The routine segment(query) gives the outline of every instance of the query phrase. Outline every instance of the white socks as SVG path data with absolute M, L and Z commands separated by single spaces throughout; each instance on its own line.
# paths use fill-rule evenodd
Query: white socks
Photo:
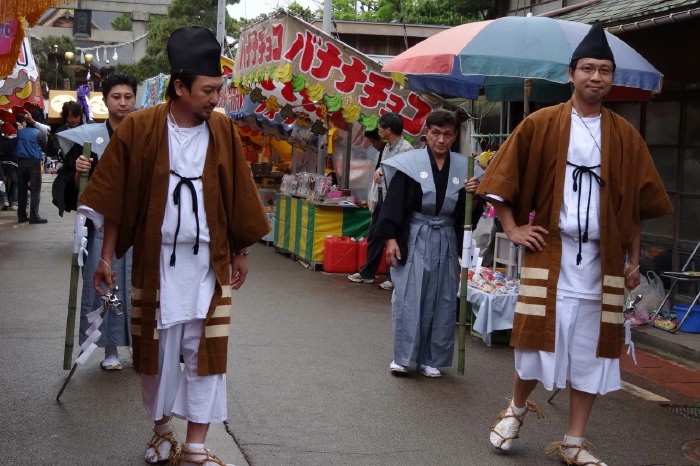
M 582 445 L 585 438 L 581 437 L 574 437 L 566 435 L 564 437 L 564 444 L 569 445 Z
M 517 438 L 521 424 L 522 418 L 527 411 L 527 407 L 517 408 L 512 401 L 505 412 L 500 416 L 500 420 L 495 424 L 491 431 L 489 439 L 494 446 L 505 451 L 509 451 L 512 445 L 513 440 Z
M 606 466 L 606 464 L 601 461 L 592 454 L 588 449 L 589 445 L 584 445 L 584 437 L 574 437 L 565 435 L 561 450 L 562 454 L 568 458 L 571 462 L 570 464 L 577 465 L 595 465 Z M 577 446 L 573 448 L 567 448 L 568 445 Z
M 187 443 L 181 456 L 180 466 L 191 466 L 189 465 L 198 466 L 234 466 L 225 464 L 222 460 L 212 454 L 204 448 L 204 444 Z
M 527 406 L 521 408 L 517 408 L 514 404 L 515 403 L 511 401 L 510 407 L 512 411 L 516 416 L 520 416 L 524 414 L 527 410 Z
M 151 464 L 166 461 L 170 458 L 172 444 L 171 440 L 173 437 L 173 426 L 171 422 L 159 425 L 154 425 L 154 435 L 150 442 L 145 454 L 145 461 Z

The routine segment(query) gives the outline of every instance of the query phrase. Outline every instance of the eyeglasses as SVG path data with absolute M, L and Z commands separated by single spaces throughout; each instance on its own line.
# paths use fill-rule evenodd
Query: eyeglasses
M 585 66 L 575 68 L 588 75 L 593 75 L 596 71 L 602 76 L 609 76 L 613 74 L 613 69 L 606 67 L 595 67 L 591 65 L 583 65 Z

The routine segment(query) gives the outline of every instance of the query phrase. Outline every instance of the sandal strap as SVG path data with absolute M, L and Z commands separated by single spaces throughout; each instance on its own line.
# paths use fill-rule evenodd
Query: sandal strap
M 164 441 L 169 441 L 171 445 L 170 449 L 170 453 L 168 458 L 164 458 L 160 460 L 161 462 L 170 460 L 176 456 L 181 449 L 181 447 L 175 435 L 175 431 L 173 430 L 160 434 L 154 430 L 153 436 L 151 438 L 147 446 L 147 450 L 153 448 L 157 454 L 159 452 L 159 448 Z
M 172 459 L 168 465 L 179 466 L 183 461 L 187 461 L 189 463 L 197 465 L 204 465 L 209 461 L 221 466 L 226 466 L 226 463 L 216 456 L 211 454 L 210 450 L 206 449 L 203 451 L 194 451 L 188 450 L 186 447 L 181 449 Z M 185 455 L 192 455 L 203 456 L 203 458 L 197 460 L 188 458 L 186 460 Z
M 585 441 L 581 444 L 566 444 L 562 441 L 556 441 L 558 442 L 553 442 L 548 445 L 545 451 L 546 455 L 549 456 L 557 454 L 561 460 L 565 462 L 567 465 L 580 466 L 600 466 L 604 464 L 601 460 L 592 461 L 580 462 L 578 458 L 581 453 L 585 451 L 595 458 L 595 455 L 589 442 Z M 572 456 L 567 455 L 566 450 L 571 449 L 576 450 L 575 454 Z

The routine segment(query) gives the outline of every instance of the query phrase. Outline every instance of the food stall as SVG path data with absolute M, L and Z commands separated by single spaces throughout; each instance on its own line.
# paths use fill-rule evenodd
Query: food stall
M 327 235 L 366 237 L 371 213 L 366 208 L 366 196 L 378 154 L 364 136 L 364 131 L 375 130 L 380 115 L 387 112 L 399 113 L 403 116 L 405 135 L 415 137 L 420 133 L 425 118 L 434 106 L 426 99 L 394 82 L 388 74 L 382 73 L 380 64 L 283 10 L 279 11 L 242 31 L 231 80 L 232 90 L 224 107 L 241 128 L 247 127 L 291 144 L 290 175 L 294 176 L 294 189 L 282 189 L 286 184 L 282 180 L 276 204 L 274 245 L 315 265 L 323 262 L 323 243 Z M 317 192 L 316 187 L 327 183 L 320 178 L 333 175 L 338 182 L 333 189 Z M 298 186 L 310 181 L 313 186 Z

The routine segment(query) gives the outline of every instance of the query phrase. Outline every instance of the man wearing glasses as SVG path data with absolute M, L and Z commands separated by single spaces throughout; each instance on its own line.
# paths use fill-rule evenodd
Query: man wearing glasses
M 393 375 L 402 375 L 415 366 L 426 377 L 441 377 L 440 367 L 451 366 L 455 332 L 455 306 L 459 277 L 459 248 L 466 196 L 463 180 L 467 170 L 466 156 L 449 151 L 457 137 L 459 124 L 455 114 L 444 109 L 430 113 L 426 120 L 426 148 L 402 153 L 381 163 L 389 187 L 375 232 L 377 236 L 386 240 L 387 263 L 393 268 L 391 274 L 395 286 L 392 301 L 392 320 L 394 335 L 394 358 L 389 368 Z M 478 183 L 474 177 L 466 186 L 472 192 L 476 190 Z
M 622 310 L 624 288 L 634 289 L 640 282 L 639 268 L 641 220 L 671 213 L 671 204 L 643 139 L 626 120 L 601 106 L 612 85 L 615 61 L 601 24 L 596 23 L 574 52 L 568 72 L 574 89 L 571 101 L 535 112 L 521 123 L 498 152 L 477 192 L 492 201 L 506 234 L 514 244 L 526 246 L 518 301 L 515 310 L 511 343 L 514 348 L 515 370 L 512 401 L 491 429 L 490 441 L 498 450 L 510 450 L 528 411 L 543 415 L 528 398 L 539 381 L 548 389 L 571 387 L 569 421 L 563 441 L 552 443 L 545 452 L 571 465 L 604 465 L 588 448 L 583 436 L 596 397 L 621 388 L 619 360 L 624 331 Z M 537 213 L 532 223 L 527 220 L 532 210 Z

